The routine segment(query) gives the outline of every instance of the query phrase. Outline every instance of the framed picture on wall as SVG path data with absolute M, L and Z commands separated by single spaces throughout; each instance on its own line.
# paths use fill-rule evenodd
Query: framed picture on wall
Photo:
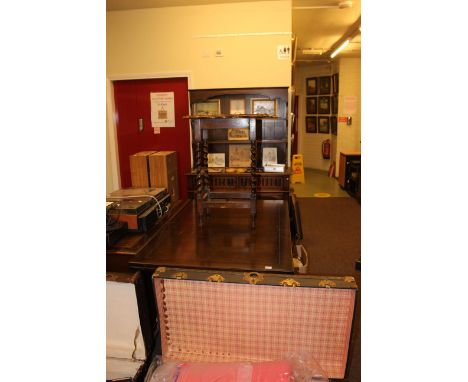
M 243 144 L 239 145 L 231 144 L 229 147 L 229 167 L 251 167 L 251 158 L 250 145 Z
M 306 114 L 317 114 L 317 97 L 307 97 L 306 100 Z
M 318 82 L 317 77 L 313 77 L 311 78 L 307 78 L 306 81 L 306 95 L 314 95 L 318 94 Z
M 251 99 L 251 108 L 252 114 L 261 114 L 271 116 L 276 116 L 276 100 L 264 99 Z
M 327 76 L 323 77 L 319 77 L 319 94 L 330 94 L 331 92 L 331 76 Z
M 323 96 L 318 98 L 318 114 L 330 114 L 330 96 Z
M 337 135 L 337 117 L 335 116 L 333 116 L 331 117 L 330 118 L 331 134 L 333 135 Z
M 229 113 L 232 114 L 246 114 L 245 99 L 241 98 L 239 99 L 231 99 L 229 100 L 230 108 Z
M 317 117 L 315 116 L 306 116 L 306 133 L 317 133 Z
M 220 100 L 218 99 L 213 99 L 215 100 L 211 100 L 204 102 L 200 102 L 192 104 L 192 114 L 195 115 L 219 115 L 220 113 Z
M 338 114 L 338 97 L 339 96 L 335 95 L 331 97 L 332 114 Z
M 339 90 L 339 74 L 337 73 L 335 74 L 334 74 L 332 78 L 332 82 L 333 94 L 338 94 Z
M 249 129 L 247 128 L 229 128 L 228 131 L 228 140 L 232 140 L 243 141 L 249 140 Z
M 208 153 L 208 167 L 225 167 L 225 153 Z
M 318 131 L 319 133 L 328 134 L 330 133 L 330 123 L 328 115 L 327 117 L 320 116 L 319 118 L 318 116 Z

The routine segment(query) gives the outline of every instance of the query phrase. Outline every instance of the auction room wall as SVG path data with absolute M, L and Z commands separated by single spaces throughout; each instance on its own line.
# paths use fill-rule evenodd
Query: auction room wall
M 106 26 L 107 30 L 107 79 L 118 79 L 144 78 L 182 73 L 190 74 L 189 89 L 260 87 L 289 87 L 291 83 L 291 61 L 277 59 L 277 46 L 291 43 L 292 20 L 291 9 L 291 0 L 244 3 L 234 3 L 192 6 L 184 6 L 107 12 Z M 245 33 L 260 33 L 264 35 L 223 37 L 198 37 L 202 35 L 239 34 Z M 108 184 L 118 184 L 114 174 L 107 171 Z M 215 49 L 222 49 L 223 57 L 215 57 Z M 114 121 L 108 120 L 108 129 L 114 129 Z M 118 166 L 114 156 L 112 156 L 112 166 Z M 108 89 L 107 98 L 112 97 Z M 110 132 L 111 141 L 114 134 Z
M 326 160 L 322 158 L 321 146 L 323 141 L 330 138 L 332 134 L 306 133 L 305 123 L 306 109 L 306 78 L 321 76 L 327 76 L 333 74 L 333 64 L 321 63 L 316 63 L 304 64 L 296 67 L 295 86 L 297 95 L 299 95 L 298 122 L 299 148 L 298 148 L 299 154 L 303 154 L 304 163 L 303 167 L 328 171 L 330 164 L 330 160 Z
M 291 76 L 290 60 L 277 60 L 277 46 L 281 44 L 290 44 L 292 27 L 291 12 L 291 0 L 244 3 L 234 3 L 192 6 L 169 7 L 135 10 L 107 12 L 107 74 L 109 78 L 128 75 L 128 76 L 157 73 L 191 72 L 190 89 L 250 87 L 271 87 L 290 86 Z M 259 36 L 212 37 L 197 37 L 202 35 L 237 34 L 238 33 L 266 33 Z M 215 57 L 215 49 L 221 49 L 224 57 Z M 285 32 L 288 34 L 267 35 L 272 32 Z
M 335 174 L 338 178 L 339 172 L 339 158 L 340 152 L 361 152 L 361 62 L 361 58 L 341 58 L 339 61 L 339 109 L 338 107 L 339 116 L 352 116 L 352 125 L 349 126 L 344 123 L 338 123 L 338 131 L 336 153 L 336 169 Z M 357 98 L 357 105 L 356 112 L 352 114 L 345 114 L 344 109 L 344 103 L 343 99 L 347 96 L 353 96 Z

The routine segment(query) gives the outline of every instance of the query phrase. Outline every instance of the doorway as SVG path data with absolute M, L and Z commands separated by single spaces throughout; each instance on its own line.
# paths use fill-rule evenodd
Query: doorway
M 187 181 L 186 174 L 191 170 L 190 145 L 190 132 L 188 120 L 182 117 L 189 114 L 188 78 L 175 78 L 150 79 L 138 80 L 121 80 L 113 82 L 116 119 L 116 132 L 120 170 L 121 188 L 132 187 L 131 180 L 129 156 L 140 151 L 176 151 L 178 164 L 177 170 L 181 199 L 187 199 Z M 151 110 L 150 95 L 154 92 L 174 92 L 175 128 L 160 128 L 160 133 L 156 135 L 151 123 Z

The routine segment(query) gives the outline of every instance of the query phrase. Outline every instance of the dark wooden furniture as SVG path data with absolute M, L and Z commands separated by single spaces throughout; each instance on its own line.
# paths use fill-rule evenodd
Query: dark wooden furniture
M 266 89 L 224 89 L 191 91 L 192 115 L 187 117 L 191 120 L 192 132 L 192 146 L 194 167 L 189 176 L 189 191 L 192 197 L 198 201 L 198 209 L 201 223 L 211 207 L 229 208 L 233 207 L 250 208 L 252 227 L 255 227 L 256 205 L 259 191 L 263 198 L 282 198 L 287 199 L 289 191 L 288 147 L 287 110 L 287 88 L 268 88 Z M 268 148 L 275 149 L 277 156 L 277 163 L 286 164 L 286 171 L 282 173 L 263 172 L 262 163 L 263 151 Z M 237 165 L 230 163 L 230 153 L 231 145 L 244 145 L 250 152 L 250 157 L 246 157 L 243 164 Z M 208 153 L 225 154 L 225 168 L 223 172 L 209 173 L 208 168 Z M 198 104 L 213 101 L 220 106 L 217 113 L 208 115 L 200 114 Z M 257 110 L 253 110 L 254 103 L 260 100 L 274 103 L 275 107 L 270 113 L 266 108 L 263 115 Z M 244 140 L 232 139 L 229 130 L 244 129 L 247 133 Z M 242 110 L 231 110 L 231 101 L 240 101 L 244 106 Z
M 359 160 L 360 162 L 361 157 L 361 153 L 354 152 L 350 152 L 344 153 L 345 152 L 340 152 L 339 171 L 339 176 L 338 180 L 339 184 L 342 188 L 346 189 L 346 180 L 347 174 L 349 177 L 349 172 L 348 172 L 351 161 Z
M 267 173 L 260 171 L 256 171 L 255 175 L 256 179 L 256 193 L 257 199 L 287 199 L 290 192 L 290 177 L 291 173 L 290 169 L 286 169 L 284 173 Z M 210 189 L 219 191 L 228 192 L 239 190 L 248 191 L 251 187 L 251 175 L 248 173 L 230 173 L 223 172 L 219 173 L 208 173 Z M 188 180 L 188 190 L 190 198 L 196 198 L 196 172 L 195 170 L 187 174 Z
M 153 272 L 158 266 L 181 266 L 189 268 L 195 268 L 292 273 L 293 269 L 292 261 L 289 207 L 287 200 L 256 200 L 257 226 L 253 231 L 250 225 L 250 216 L 242 210 L 232 209 L 214 209 L 206 219 L 204 225 L 199 225 L 195 200 L 188 204 L 176 215 L 166 223 L 146 245 L 139 249 L 137 255 L 128 261 L 131 268 Z

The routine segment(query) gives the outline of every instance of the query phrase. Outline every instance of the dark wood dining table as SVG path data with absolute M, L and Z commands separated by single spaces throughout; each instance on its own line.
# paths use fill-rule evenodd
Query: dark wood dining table
M 208 216 L 204 217 L 201 223 L 197 214 L 195 201 L 190 201 L 176 214 L 165 223 L 148 243 L 129 259 L 130 268 L 147 271 L 153 271 L 160 266 L 247 271 L 293 273 L 289 211 L 287 200 L 257 200 L 256 228 L 252 229 L 249 211 L 244 209 L 226 208 L 211 208 Z

